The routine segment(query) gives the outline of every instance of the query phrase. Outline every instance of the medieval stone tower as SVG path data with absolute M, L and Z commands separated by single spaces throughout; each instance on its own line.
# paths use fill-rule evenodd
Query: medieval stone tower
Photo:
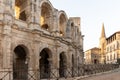
M 100 53 L 100 63 L 104 64 L 105 62 L 105 57 L 106 45 L 106 36 L 104 26 L 104 24 L 102 24 L 102 29 L 100 38 L 99 42 L 100 40 L 99 45 L 100 50 L 101 48 Z
M 60 10 L 60 11 L 53 7 L 49 0 L 0 0 L 0 70 L 3 71 L 10 71 L 11 75 L 7 76 L 4 80 L 8 80 L 8 78 L 11 80 L 26 80 L 29 78 L 28 73 L 36 74 L 32 77 L 34 77 L 34 79 L 38 80 L 43 78 L 52 77 L 51 72 L 55 72 L 56 74 L 55 75 L 60 77 L 67 76 L 66 70 L 77 70 L 77 69 L 83 61 L 83 38 L 81 33 L 80 24 L 80 18 L 78 17 L 72 17 L 68 18 L 65 12 L 66 11 Z M 4 75 L 0 73 L 0 78 Z M 103 39 L 104 35 L 101 39 L 102 41 Z

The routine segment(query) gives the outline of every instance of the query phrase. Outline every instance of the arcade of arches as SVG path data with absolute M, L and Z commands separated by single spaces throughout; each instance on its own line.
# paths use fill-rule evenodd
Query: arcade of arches
M 17 45 L 19 46 L 15 47 L 14 51 L 14 55 L 13 59 L 14 57 L 13 68 L 13 76 L 14 80 L 22 79 L 26 79 L 24 80 L 28 79 L 28 73 L 29 65 L 28 67 L 29 63 L 29 60 L 26 58 L 30 57 L 27 55 L 29 55 L 28 51 L 29 52 L 27 48 L 23 45 Z M 47 78 L 51 76 L 51 73 L 54 60 L 53 62 L 52 57 L 53 57 L 52 54 L 53 54 L 49 48 L 44 48 L 44 50 L 43 48 L 39 54 L 39 65 L 40 79 Z M 67 57 L 65 53 L 66 52 L 61 52 L 59 55 L 58 59 L 59 58 L 58 62 L 59 60 L 58 64 L 59 62 L 59 70 L 58 74 L 59 72 L 59 77 L 66 77 L 67 74 L 66 71 L 68 67 Z M 73 60 L 74 58 L 73 57 L 75 56 L 71 55 L 72 59 L 71 62 L 72 66 L 71 64 L 72 68 L 74 65 L 74 60 Z

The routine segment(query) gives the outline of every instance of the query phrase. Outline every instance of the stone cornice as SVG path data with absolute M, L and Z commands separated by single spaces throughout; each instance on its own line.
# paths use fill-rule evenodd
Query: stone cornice
M 37 30 L 36 28 L 35 30 L 31 30 L 29 28 L 19 28 L 19 27 L 17 27 L 17 25 L 14 24 L 14 26 L 12 27 L 12 29 L 15 29 L 20 31 L 23 31 L 28 33 L 36 34 L 42 37 L 48 38 L 48 39 L 51 39 L 55 41 L 58 41 L 66 45 L 72 46 L 74 49 L 78 49 L 81 50 L 81 46 L 72 42 L 71 42 L 71 40 L 68 40 L 69 39 L 63 38 L 63 37 L 56 36 L 51 34 L 49 32 L 47 33 L 44 30 Z M 16 26 L 16 27 L 15 27 Z
M 83 51 L 81 47 L 82 46 L 78 46 L 64 38 L 58 37 L 48 34 L 47 34 L 42 31 L 36 30 L 32 31 L 28 29 L 22 29 L 24 28 L 18 29 L 20 28 L 14 28 L 13 26 L 13 30 L 14 29 L 25 32 L 35 35 L 33 34 L 38 35 L 41 37 L 43 37 L 54 40 L 56 42 L 57 40 L 57 43 L 55 43 L 56 47 L 61 47 L 61 43 L 66 45 L 70 46 L 75 49 L 78 49 L 83 52 Z M 38 39 L 35 40 L 39 42 L 39 39 L 38 41 L 39 37 Z M 60 43 L 60 44 L 59 45 L 59 43 Z M 57 46 L 57 44 L 58 44 L 58 45 Z

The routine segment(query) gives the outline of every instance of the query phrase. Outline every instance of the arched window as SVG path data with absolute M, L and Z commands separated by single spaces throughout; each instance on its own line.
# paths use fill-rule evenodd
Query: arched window
M 60 36 L 65 36 L 66 32 L 65 34 L 66 30 L 67 22 L 67 17 L 64 11 L 60 11 L 59 14 L 59 28 Z
M 41 29 L 44 29 L 48 31 L 49 27 L 47 24 L 43 24 L 41 27 L 43 28 Z
M 119 49 L 119 42 L 117 42 L 117 49 Z
M 41 28 L 45 30 L 50 31 L 52 26 L 52 17 L 53 13 L 52 15 L 53 11 L 52 13 L 52 8 L 50 4 L 45 2 L 41 5 L 41 11 L 40 22 Z
M 27 0 L 23 1 L 24 0 L 15 0 L 15 18 L 18 19 L 25 21 L 27 20 L 26 17 L 27 19 L 26 14 L 26 10 L 28 5 L 27 4 Z

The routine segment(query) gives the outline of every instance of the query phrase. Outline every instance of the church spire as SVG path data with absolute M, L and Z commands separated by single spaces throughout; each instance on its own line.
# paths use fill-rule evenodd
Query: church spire
M 102 25 L 101 37 L 101 38 L 106 37 L 105 33 L 104 22 Z

